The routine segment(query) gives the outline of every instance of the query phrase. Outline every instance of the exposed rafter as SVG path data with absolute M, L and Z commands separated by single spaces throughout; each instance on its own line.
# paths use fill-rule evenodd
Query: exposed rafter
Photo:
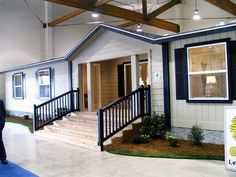
M 148 25 L 156 27 L 170 31 L 175 32 L 179 32 L 180 30 L 180 28 L 178 24 L 173 23 L 159 19 L 155 18 L 151 19 L 147 21 L 143 19 L 143 14 L 129 10 L 121 8 L 116 6 L 105 4 L 101 6 L 97 7 L 91 7 L 85 6 L 77 0 L 44 0 L 51 2 L 69 6 L 77 8 L 80 8 L 85 10 L 94 11 L 102 14 L 111 16 L 124 19 L 131 21 Z
M 207 2 L 227 12 L 235 16 L 236 16 L 236 4 L 234 3 L 229 0 L 204 0 Z
M 63 16 L 53 21 L 48 24 L 49 27 L 55 27 L 56 25 L 61 23 L 74 17 L 86 11 L 86 10 L 78 8 L 77 10 L 70 12 L 70 13 Z M 95 3 L 95 7 L 101 6 L 102 5 L 111 1 L 112 0 L 103 0 L 99 1 Z
M 127 27 L 132 26 L 137 24 L 137 22 L 133 22 L 131 21 L 129 22 L 123 23 L 118 26 L 121 27 L 125 27 L 123 28 Z
M 146 16 L 146 19 L 150 19 L 154 18 L 164 12 L 176 5 L 182 2 L 180 1 L 182 0 L 171 0 L 171 1 L 165 4 L 159 8 L 155 10 Z M 138 23 L 130 22 L 130 23 L 128 22 L 120 25 L 122 27 L 126 27 L 131 26 L 136 24 Z
M 147 0 L 142 0 L 142 7 L 144 18 L 146 18 L 147 12 Z
M 61 23 L 72 18 L 73 17 L 74 17 L 86 11 L 87 10 L 80 9 L 78 9 L 74 11 L 55 20 L 49 23 L 48 26 L 51 27 L 55 27 L 56 25 Z
M 154 18 L 159 15 L 171 8 L 176 5 L 182 2 L 180 1 L 182 0 L 171 0 L 171 1 L 165 4 L 159 8 L 155 10 L 148 15 L 148 19 L 150 19 Z

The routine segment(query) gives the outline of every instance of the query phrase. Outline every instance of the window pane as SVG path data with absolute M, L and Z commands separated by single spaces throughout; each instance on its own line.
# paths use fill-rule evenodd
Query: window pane
M 43 98 L 49 98 L 50 96 L 50 87 L 48 86 L 40 86 L 40 97 Z
M 15 97 L 18 98 L 22 98 L 22 87 L 15 87 Z
M 218 97 L 225 98 L 227 97 L 226 82 L 226 74 L 224 73 L 219 73 L 217 74 L 210 74 L 212 75 L 207 74 L 191 75 L 190 78 L 190 97 L 193 98 L 199 98 Z
M 217 70 L 225 70 L 226 68 L 226 50 L 225 43 L 219 43 L 221 44 L 217 44 L 199 47 L 192 48 L 188 48 L 189 67 L 189 71 L 192 72 L 210 71 Z
M 42 85 L 49 85 L 50 83 L 50 81 L 49 70 L 44 70 L 46 71 L 40 71 L 39 74 L 39 84 Z
M 148 80 L 148 64 L 146 63 L 143 63 L 139 64 L 139 85 L 144 85 L 145 87 L 148 83 L 147 84 Z
M 16 75 L 14 76 L 15 80 L 15 86 L 19 86 L 22 85 L 22 75 Z

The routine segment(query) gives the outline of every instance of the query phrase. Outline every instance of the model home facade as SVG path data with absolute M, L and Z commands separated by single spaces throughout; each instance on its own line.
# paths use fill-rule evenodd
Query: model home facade
M 205 142 L 224 144 L 224 121 L 223 106 L 233 105 L 236 93 L 235 70 L 236 23 L 212 28 L 162 37 L 150 34 L 131 31 L 107 25 L 99 25 L 93 30 L 63 58 L 41 62 L 0 72 L 5 76 L 5 97 L 7 110 L 12 114 L 31 114 L 35 117 L 41 117 L 40 125 L 48 119 L 52 122 L 55 117 L 54 113 L 58 114 L 58 109 L 65 109 L 95 112 L 108 106 L 111 111 L 100 112 L 104 118 L 108 114 L 111 118 L 123 116 L 128 117 L 136 113 L 142 113 L 142 106 L 148 106 L 148 101 L 141 105 L 139 98 L 147 99 L 139 89 L 141 85 L 150 88 L 150 110 L 165 115 L 166 125 L 179 137 L 185 139 L 191 127 L 196 124 L 200 125 L 205 131 Z M 123 98 L 124 102 L 118 103 L 111 108 L 107 105 L 113 104 Z M 36 106 L 46 102 L 44 109 Z M 113 123 L 113 133 L 117 124 Z M 120 108 L 127 113 L 119 112 Z M 34 104 L 38 111 L 34 112 Z M 77 103 L 73 108 L 72 104 Z M 55 100 L 60 97 L 60 101 Z

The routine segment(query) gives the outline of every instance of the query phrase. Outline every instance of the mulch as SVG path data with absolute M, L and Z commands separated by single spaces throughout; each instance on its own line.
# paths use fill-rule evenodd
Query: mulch
M 177 147 L 171 147 L 165 139 L 151 139 L 150 143 L 144 144 L 134 144 L 130 142 L 116 143 L 111 144 L 105 146 L 105 149 L 109 151 L 110 150 L 122 150 L 134 152 L 149 153 L 163 154 L 165 153 L 172 154 L 199 155 L 224 155 L 224 145 L 210 144 L 206 144 L 204 142 L 201 146 L 192 145 L 192 142 L 187 140 L 179 140 L 178 145 Z

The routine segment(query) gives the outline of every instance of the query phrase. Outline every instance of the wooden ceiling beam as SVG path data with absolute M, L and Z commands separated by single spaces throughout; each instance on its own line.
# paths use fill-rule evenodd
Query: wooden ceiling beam
M 227 12 L 235 16 L 236 16 L 236 4 L 234 3 L 229 0 L 204 0 L 207 2 Z
M 86 10 L 93 11 L 106 15 L 111 16 L 118 18 L 125 19 L 131 21 L 148 25 L 156 27 L 170 31 L 174 32 L 178 32 L 181 30 L 180 29 L 179 25 L 174 23 L 170 22 L 155 18 L 145 21 L 143 18 L 143 14 L 129 10 L 121 8 L 116 6 L 105 4 L 101 6 L 93 8 L 93 7 L 88 8 L 87 6 L 84 6 L 79 3 L 75 0 L 46 0 L 44 1 L 52 2 L 60 4 L 82 9 Z
M 148 16 L 147 15 L 147 0 L 142 0 L 142 8 L 144 17 Z
M 50 27 L 54 27 L 59 24 L 76 16 L 86 11 L 86 10 L 81 9 L 77 9 L 77 10 L 70 12 L 70 13 L 63 16 L 55 20 L 54 20 L 47 25 Z
M 154 18 L 159 15 L 171 8 L 176 5 L 182 2 L 180 1 L 182 0 L 171 0 L 171 1 L 165 4 L 159 8 L 150 13 L 147 18 L 150 19 Z
M 59 24 L 76 16 L 86 11 L 86 10 L 78 8 L 77 10 L 70 12 L 70 13 L 63 16 L 55 20 L 54 20 L 47 25 L 50 27 L 54 27 Z M 112 0 L 103 0 L 99 1 L 95 3 L 95 7 L 101 6 L 102 5 L 111 1 Z
M 132 26 L 137 24 L 137 22 L 130 21 L 130 22 L 123 23 L 117 26 L 125 28 L 126 27 Z
M 154 18 L 159 15 L 171 8 L 179 3 L 181 3 L 181 0 L 171 0 L 171 1 L 167 3 L 159 8 L 155 10 L 146 16 L 145 19 L 149 20 L 150 19 Z M 138 23 L 130 22 L 130 23 L 128 22 L 120 25 L 118 26 L 125 27 L 132 26 L 137 24 Z

